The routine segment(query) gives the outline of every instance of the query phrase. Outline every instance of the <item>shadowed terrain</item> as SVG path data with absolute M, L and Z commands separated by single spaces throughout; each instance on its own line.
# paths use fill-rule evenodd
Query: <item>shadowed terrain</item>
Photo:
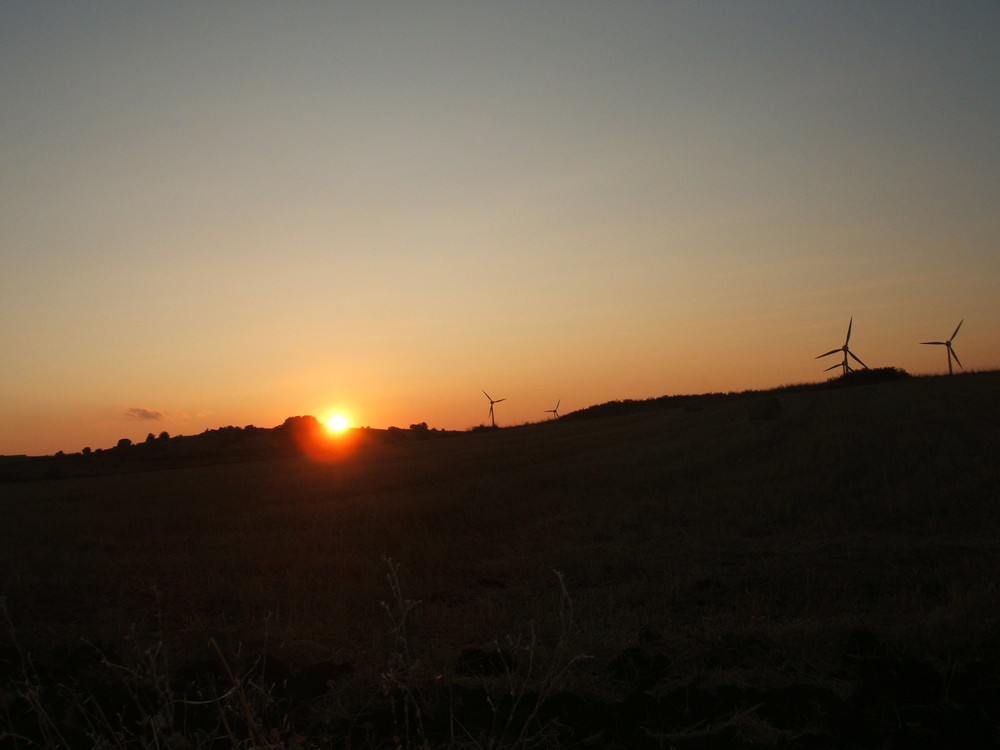
M 0 643 L 2 747 L 79 746 L 67 737 L 100 735 L 118 746 L 371 747 L 414 747 L 935 747 L 995 747 L 1000 741 L 1000 469 L 1000 373 L 976 373 L 824 388 L 616 403 L 523 427 L 444 435 L 435 440 L 391 439 L 362 432 L 307 455 L 267 452 L 254 460 L 121 471 L 0 484 L 0 589 L 9 626 Z

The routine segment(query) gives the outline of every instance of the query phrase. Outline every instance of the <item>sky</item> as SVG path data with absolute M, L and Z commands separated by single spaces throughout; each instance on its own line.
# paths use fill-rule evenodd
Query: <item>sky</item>
M 824 380 L 838 357 L 815 357 L 842 344 L 852 318 L 851 349 L 870 367 L 901 367 L 914 374 L 947 373 L 946 350 L 919 342 L 945 339 L 965 320 L 953 346 L 967 370 L 1000 369 L 1000 3 L 906 1 L 619 2 L 571 1 L 173 2 L 10 0 L 0 5 L 0 452 L 32 455 L 112 446 L 122 437 L 190 434 L 225 425 L 271 427 L 294 415 L 346 413 L 355 426 L 465 429 L 488 422 L 488 391 L 500 426 L 538 421 L 609 400 L 762 388 Z

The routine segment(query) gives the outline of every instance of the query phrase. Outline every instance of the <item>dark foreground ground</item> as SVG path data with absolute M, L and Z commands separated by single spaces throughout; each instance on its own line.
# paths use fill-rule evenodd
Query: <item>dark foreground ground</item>
M 1000 747 L 1000 471 L 1000 374 L 983 373 L 950 378 L 917 378 L 851 388 L 617 405 L 584 418 L 416 441 L 345 442 L 311 458 L 284 456 L 247 462 L 0 484 L 0 584 L 5 632 L 0 639 L 0 747 L 276 747 L 973 748 Z

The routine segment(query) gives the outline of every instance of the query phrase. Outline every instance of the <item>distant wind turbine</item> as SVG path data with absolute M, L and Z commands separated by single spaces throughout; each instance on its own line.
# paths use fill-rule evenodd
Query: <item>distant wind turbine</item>
M 860 360 L 854 353 L 850 351 L 848 346 L 850 338 L 853 321 L 853 316 L 850 320 L 846 338 L 843 346 L 820 355 L 815 358 L 817 359 L 822 358 L 839 352 L 843 352 L 843 362 L 839 365 L 834 365 L 826 369 L 825 371 L 831 370 L 841 366 L 845 375 L 852 370 L 849 361 L 849 357 L 852 358 L 866 369 L 869 369 L 867 365 Z
M 545 410 L 546 413 L 552 413 L 557 420 L 559 417 L 558 409 L 561 402 L 561 397 L 557 402 L 557 403 L 554 409 L 549 410 Z
M 957 334 L 964 320 L 963 318 L 954 331 L 950 338 L 945 341 L 937 341 L 921 342 L 922 344 L 933 345 L 941 345 L 945 346 L 947 350 L 948 360 L 949 375 L 953 374 L 952 359 L 958 364 L 960 368 L 964 369 L 957 355 L 954 351 L 952 345 L 952 341 Z
M 490 401 L 489 416 L 492 426 L 496 427 L 495 419 L 494 414 L 494 404 L 499 403 L 507 399 L 505 398 L 498 399 L 494 399 L 484 390 L 483 392 Z

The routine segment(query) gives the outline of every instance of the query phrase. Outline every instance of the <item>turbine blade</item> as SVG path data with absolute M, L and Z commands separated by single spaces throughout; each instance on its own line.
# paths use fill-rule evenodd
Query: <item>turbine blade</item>
M 561 397 L 558 401 L 557 399 L 557 404 L 555 408 L 557 410 L 561 402 Z
M 929 342 L 921 342 L 921 344 L 930 345 L 947 345 L 947 342 L 933 341 Z
M 505 398 L 499 399 L 498 399 L 493 403 L 498 403 L 507 400 L 506 397 Z
M 965 368 L 964 367 L 961 363 L 957 355 L 954 351 L 952 347 L 949 346 L 948 349 L 949 355 L 954 357 L 955 360 L 959 365 L 963 370 Z
M 817 359 L 828 356 L 835 353 L 843 351 L 841 348 L 839 348 L 830 351 L 826 353 L 819 355 L 815 358 Z
M 483 390 L 484 395 L 492 402 L 493 400 L 489 395 L 489 394 L 484 391 L 486 390 Z
M 845 347 L 846 347 L 850 340 L 853 321 L 853 317 L 851 317 L 845 341 Z
M 843 365 L 839 363 L 826 368 L 825 368 L 824 372 L 843 367 Z
M 851 352 L 847 350 L 847 354 L 856 361 L 860 364 L 867 369 L 869 367 L 856 356 Z
M 963 322 L 964 324 L 964 319 L 962 319 L 949 339 L 950 342 L 956 336 L 962 324 Z

